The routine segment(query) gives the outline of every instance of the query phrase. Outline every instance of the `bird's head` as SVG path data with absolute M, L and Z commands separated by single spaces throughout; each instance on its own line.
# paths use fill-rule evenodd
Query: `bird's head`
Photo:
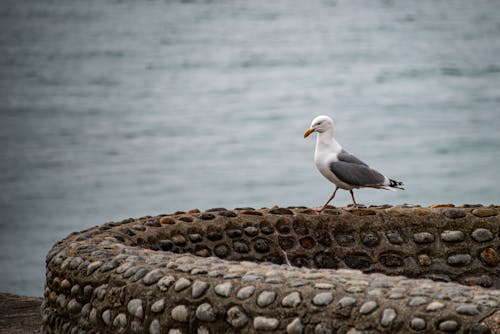
M 332 130 L 334 125 L 333 120 L 329 117 L 325 115 L 321 115 L 313 119 L 309 128 L 304 134 L 304 138 L 308 137 L 311 133 L 315 132 L 322 133 L 328 130 Z

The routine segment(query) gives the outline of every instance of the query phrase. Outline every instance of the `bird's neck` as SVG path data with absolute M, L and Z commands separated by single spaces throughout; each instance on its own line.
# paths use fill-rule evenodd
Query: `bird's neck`
M 337 152 L 335 153 L 341 152 L 342 148 L 342 146 L 337 142 L 333 136 L 333 131 L 331 130 L 327 130 L 327 131 L 320 133 L 318 133 L 316 144 L 316 150 L 324 151 Z

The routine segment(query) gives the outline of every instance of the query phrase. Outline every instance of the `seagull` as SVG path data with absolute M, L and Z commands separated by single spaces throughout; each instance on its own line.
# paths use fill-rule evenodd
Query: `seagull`
M 318 132 L 314 157 L 314 161 L 317 168 L 322 175 L 336 186 L 334 192 L 324 205 L 313 210 L 321 212 L 333 199 L 338 189 L 349 190 L 353 201 L 353 206 L 344 209 L 349 211 L 357 209 L 358 205 L 354 199 L 353 189 L 366 188 L 372 188 L 394 190 L 403 189 L 403 183 L 389 178 L 377 171 L 371 168 L 365 163 L 352 154 L 347 151 L 337 142 L 333 136 L 334 122 L 329 116 L 322 115 L 313 119 L 309 128 L 304 134 L 304 138 L 307 138 L 312 132 Z

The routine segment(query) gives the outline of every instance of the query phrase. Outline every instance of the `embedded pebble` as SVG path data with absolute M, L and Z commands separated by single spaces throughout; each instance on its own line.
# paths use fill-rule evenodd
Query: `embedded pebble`
M 252 296 L 256 288 L 254 287 L 256 286 L 245 286 L 247 287 L 243 287 L 238 291 L 237 296 L 237 298 L 242 299 L 247 299 Z
M 333 333 L 332 329 L 326 324 L 324 323 L 320 323 L 316 325 L 314 329 L 314 334 L 331 334 Z
M 487 229 L 483 228 L 478 228 L 472 232 L 472 237 L 475 241 L 480 243 L 482 242 L 486 242 L 492 240 L 494 237 L 491 231 Z
M 196 310 L 196 316 L 199 320 L 203 321 L 210 322 L 215 320 L 215 313 L 211 304 L 207 303 L 202 303 L 204 304 L 199 305 L 197 309 Z
M 325 306 L 329 304 L 333 301 L 333 297 L 332 293 L 327 292 L 323 292 L 316 295 L 314 297 L 312 301 L 314 305 L 319 306 Z
M 482 217 L 483 218 L 485 217 L 496 216 L 498 213 L 495 209 L 491 208 L 477 208 L 472 211 L 472 214 L 478 217 Z
M 91 262 L 87 267 L 87 272 L 86 270 L 87 276 L 90 275 L 104 263 L 101 261 L 93 261 L 95 262 Z
M 359 312 L 364 315 L 369 314 L 375 310 L 378 306 L 377 302 L 375 301 L 368 301 L 364 303 L 363 304 L 360 308 Z
M 324 289 L 326 290 L 335 288 L 334 287 L 334 285 L 327 283 L 318 283 L 314 285 L 315 288 L 320 289 Z
M 92 308 L 92 309 L 89 314 L 89 319 L 90 323 L 95 324 L 97 324 L 97 310 L 96 308 Z
M 71 288 L 71 283 L 66 279 L 65 279 L 60 283 L 60 287 L 63 289 L 67 289 Z
M 463 266 L 469 264 L 472 260 L 471 256 L 468 254 L 456 254 L 448 257 L 447 262 L 449 265 L 454 266 Z
M 420 331 L 424 330 L 426 327 L 426 323 L 424 319 L 417 317 L 416 317 L 412 319 L 410 323 L 410 326 L 413 330 Z
M 434 235 L 428 232 L 421 232 L 419 233 L 415 233 L 413 237 L 414 241 L 417 243 L 432 243 L 434 240 Z
M 352 297 L 347 296 L 342 298 L 337 302 L 337 305 L 343 308 L 352 306 L 356 303 L 356 299 Z
M 294 307 L 298 306 L 301 302 L 301 297 L 299 292 L 296 291 L 289 294 L 282 299 L 282 305 L 285 307 Z
M 193 298 L 197 298 L 203 295 L 208 288 L 209 286 L 210 285 L 206 282 L 198 280 L 196 280 L 193 282 L 192 289 L 192 296 Z
M 304 329 L 304 326 L 300 318 L 295 318 L 294 320 L 287 325 L 287 333 L 290 334 L 302 334 Z
M 448 209 L 444 211 L 444 215 L 449 218 L 454 219 L 462 218 L 466 216 L 466 215 L 465 211 L 461 209 L 457 209 L 453 208 L 454 209 Z
M 163 298 L 153 303 L 151 307 L 151 311 L 155 313 L 159 313 L 163 311 L 165 306 L 165 299 Z
M 191 285 L 191 281 L 183 277 L 181 277 L 174 285 L 174 290 L 177 292 L 181 291 L 186 288 L 190 286 Z
M 74 299 L 72 299 L 68 302 L 67 306 L 68 310 L 72 313 L 78 313 L 81 311 L 82 307 L 82 305 Z
M 157 285 L 162 292 L 164 292 L 168 290 L 171 285 L 175 282 L 175 277 L 174 277 L 170 275 L 169 276 L 165 276 L 158 281 L 157 284 Z
M 456 308 L 456 312 L 460 314 L 469 315 L 475 315 L 479 314 L 479 310 L 476 304 L 463 304 L 461 305 L 460 305 Z
M 415 297 L 411 299 L 408 304 L 410 306 L 419 306 L 423 305 L 427 303 L 427 299 L 423 297 Z
M 443 241 L 450 242 L 459 242 L 464 241 L 465 237 L 464 233 L 462 231 L 454 230 L 447 230 L 441 233 L 441 238 Z
M 217 295 L 224 297 L 229 297 L 229 296 L 231 293 L 233 286 L 232 282 L 224 282 L 226 283 L 222 283 L 215 286 L 214 290 Z
M 456 321 L 452 320 L 448 320 L 441 322 L 439 325 L 439 330 L 448 332 L 452 332 L 456 331 L 459 327 L 458 323 Z
M 241 328 L 245 326 L 248 323 L 249 319 L 248 317 L 239 306 L 232 306 L 227 312 L 227 322 L 236 328 Z
M 123 313 L 119 313 L 115 318 L 113 322 L 113 326 L 115 327 L 124 328 L 127 326 L 127 321 L 126 314 Z
M 381 325 L 384 327 L 386 327 L 390 325 L 396 317 L 397 315 L 395 310 L 391 308 L 387 308 L 389 309 L 384 309 L 383 314 L 382 312 Z
M 154 319 L 151 323 L 149 327 L 149 334 L 161 334 L 161 328 L 160 323 L 158 319 Z
M 276 292 L 272 291 L 262 291 L 257 298 L 257 305 L 261 307 L 265 307 L 271 304 L 275 301 L 276 297 Z
M 164 274 L 161 270 L 157 269 L 154 269 L 145 275 L 143 279 L 143 283 L 146 285 L 151 285 L 157 282 L 158 282 L 158 280 L 164 276 Z
M 186 322 L 188 318 L 188 310 L 186 306 L 184 305 L 179 305 L 175 307 L 174 307 L 171 312 L 171 315 L 174 320 L 181 322 Z
M 399 245 L 403 243 L 404 241 L 399 232 L 395 231 L 388 231 L 387 233 L 386 231 L 386 236 L 390 243 Z
M 110 310 L 105 310 L 102 314 L 102 320 L 103 320 L 105 324 L 109 326 L 111 323 L 111 314 Z
M 428 311 L 430 312 L 439 310 L 445 307 L 446 306 L 442 303 L 437 301 L 433 301 L 426 307 L 426 311 Z
M 142 319 L 144 314 L 143 310 L 142 301 L 141 299 L 133 299 L 128 302 L 127 309 L 130 314 L 138 318 Z
M 254 318 L 253 325 L 254 329 L 259 330 L 275 330 L 279 325 L 279 320 L 274 318 L 270 318 L 261 316 L 258 316 Z

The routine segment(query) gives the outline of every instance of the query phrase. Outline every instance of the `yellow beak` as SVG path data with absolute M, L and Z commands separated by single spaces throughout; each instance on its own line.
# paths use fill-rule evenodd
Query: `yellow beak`
M 304 134 L 304 138 L 308 137 L 308 136 L 316 130 L 309 128 Z

